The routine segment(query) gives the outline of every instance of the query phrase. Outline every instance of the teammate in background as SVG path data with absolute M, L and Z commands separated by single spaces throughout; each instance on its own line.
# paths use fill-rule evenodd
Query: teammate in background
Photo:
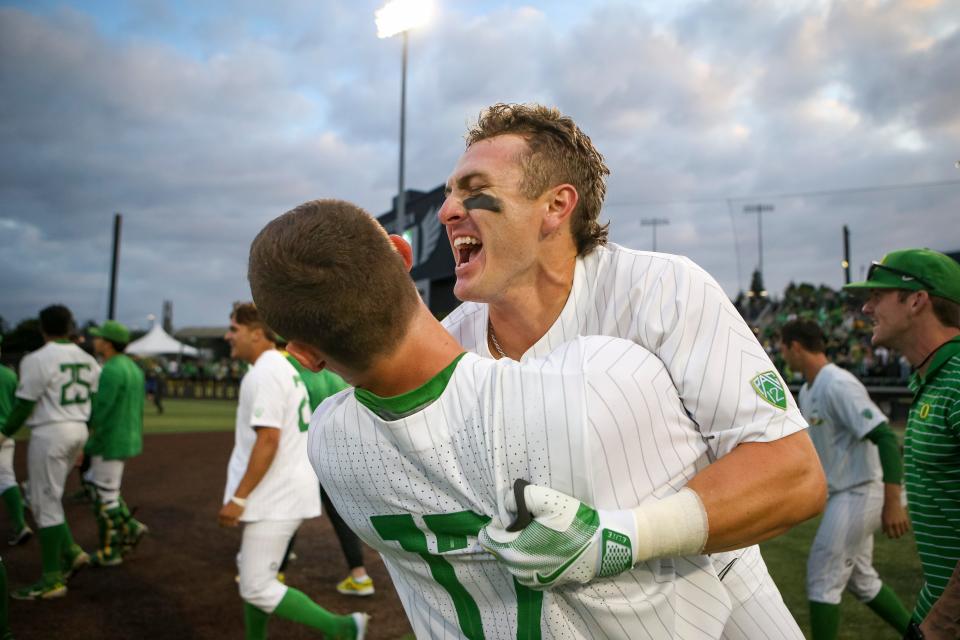
M 807 566 L 807 594 L 810 605 L 812 634 L 815 640 L 828 640 L 838 637 L 841 595 L 845 588 L 901 634 L 906 632 L 911 616 L 893 590 L 882 583 L 872 564 L 874 530 L 880 527 L 891 538 L 898 538 L 909 530 L 909 519 L 901 502 L 903 470 L 898 442 L 884 415 L 871 399 L 862 383 L 849 372 L 828 361 L 821 328 L 813 321 L 794 320 L 780 328 L 781 354 L 792 370 L 801 372 L 805 380 L 798 397 L 800 409 L 810 425 L 810 434 L 826 473 L 828 484 L 828 502 L 809 555 Z
M 320 516 L 319 487 L 306 455 L 307 429 L 310 417 L 307 390 L 296 371 L 275 347 L 276 336 L 262 321 L 253 303 L 234 305 L 225 339 L 231 346 L 231 357 L 243 360 L 253 365 L 241 381 L 237 413 L 235 443 L 228 466 L 224 502 L 217 518 L 221 527 L 235 527 L 244 522 L 239 560 L 239 591 L 245 603 L 244 616 L 247 640 L 266 639 L 269 615 L 274 614 L 321 631 L 332 638 L 343 639 L 363 638 L 367 624 L 367 614 L 335 615 L 322 608 L 301 591 L 287 586 L 277 579 L 277 570 L 290 540 L 304 519 Z
M 608 337 L 578 338 L 528 366 L 466 354 L 424 305 L 406 271 L 411 262 L 410 246 L 394 235 L 391 242 L 376 221 L 349 202 L 326 200 L 306 203 L 266 225 L 252 245 L 248 273 L 253 294 L 265 318 L 291 340 L 287 348 L 311 370 L 332 369 L 357 388 L 328 399 L 315 413 L 310 432 L 309 459 L 338 509 L 358 534 L 383 555 L 418 637 L 532 637 L 685 638 L 720 637 L 729 612 L 729 600 L 712 564 L 700 550 L 754 542 L 772 532 L 731 531 L 716 509 L 727 508 L 711 491 L 698 495 L 689 479 L 709 473 L 712 455 L 694 422 L 687 416 L 663 363 L 639 345 Z M 513 478 L 522 478 L 575 495 L 575 499 L 542 487 L 527 487 L 528 500 L 563 502 L 567 510 L 589 514 L 572 533 L 586 532 L 588 546 L 603 539 L 608 543 L 585 553 L 568 545 L 570 531 L 555 531 L 534 551 L 557 562 L 544 566 L 538 587 L 584 582 L 600 574 L 608 579 L 541 592 L 529 589 L 530 580 L 517 581 L 476 542 L 485 524 L 508 522 L 517 508 L 509 502 Z M 710 434 L 730 445 L 756 437 L 764 424 Z M 579 503 L 580 499 L 610 510 L 598 512 Z M 804 428 L 801 421 L 784 428 Z
M 98 391 L 94 397 L 89 425 L 91 433 L 83 451 L 91 462 L 83 477 L 94 493 L 93 509 L 98 523 L 100 547 L 91 560 L 97 566 L 114 566 L 122 563 L 124 555 L 137 544 L 148 530 L 146 526 L 134 518 L 121 495 L 121 484 L 126 460 L 141 454 L 145 391 L 144 376 L 140 367 L 123 352 L 130 340 L 129 330 L 118 321 L 108 320 L 101 327 L 89 329 L 94 339 L 94 350 L 103 362 Z
M 53 305 L 41 310 L 39 318 L 45 345 L 24 357 L 20 365 L 20 379 L 14 406 L 2 429 L 3 436 L 11 437 L 25 424 L 31 428 L 28 455 L 29 504 L 34 516 L 41 548 L 42 576 L 37 583 L 14 591 L 10 596 L 23 600 L 47 599 L 65 596 L 67 592 L 66 582 L 75 571 L 90 563 L 90 558 L 74 541 L 63 510 L 62 499 L 65 481 L 87 438 L 87 424 L 91 408 L 91 396 L 97 392 L 100 368 L 95 359 L 69 340 L 73 319 L 71 312 L 63 305 Z
M 15 476 L 14 461 L 15 443 L 13 439 L 0 435 L 0 491 L 14 530 L 8 542 L 11 547 L 24 543 L 33 535 L 33 531 L 25 522 L 23 497 Z M 5 423 L 14 405 L 17 385 L 17 377 L 15 372 L 10 368 L 0 364 L 0 426 Z
M 344 595 L 365 597 L 373 595 L 375 591 L 372 579 L 367 573 L 364 565 L 362 544 L 357 536 L 344 521 L 321 486 L 320 493 L 323 512 L 329 517 L 347 563 L 349 572 L 348 576 L 337 584 L 337 591 Z M 294 357 L 284 350 L 284 355 L 297 372 L 306 386 L 312 414 L 325 399 L 348 387 L 340 377 L 330 371 L 310 372 Z M 295 540 L 295 534 L 291 540 L 279 570 L 285 572 Z M 285 341 L 281 339 L 280 343 L 285 346 Z
M 713 455 L 731 454 L 692 482 L 690 486 L 724 501 L 716 516 L 729 522 L 731 531 L 753 534 L 784 531 L 822 508 L 825 484 L 813 446 L 803 430 L 805 423 L 766 353 L 715 280 L 688 259 L 668 254 L 633 251 L 607 242 L 607 226 L 598 222 L 609 172 L 601 155 L 572 119 L 543 106 L 497 104 L 485 110 L 467 136 L 467 146 L 447 184 L 447 198 L 438 215 L 447 230 L 456 265 L 455 295 L 466 302 L 444 319 L 444 326 L 468 349 L 484 357 L 523 359 L 542 356 L 577 335 L 604 335 L 625 338 L 651 351 L 666 365 L 688 413 L 700 427 Z M 714 554 L 713 561 L 735 605 L 726 638 L 803 638 L 771 578 L 756 545 L 743 550 Z M 733 425 L 754 434 L 740 446 L 717 435 L 736 433 Z M 718 550 L 738 548 L 733 539 L 718 545 Z
M 908 415 L 904 446 L 905 480 L 910 514 L 924 575 L 908 638 L 960 638 L 960 264 L 946 255 L 927 249 L 905 249 L 890 253 L 870 267 L 866 281 L 845 285 L 847 290 L 867 290 L 868 297 L 862 309 L 874 322 L 872 344 L 899 350 L 915 369 L 908 385 L 915 396 Z

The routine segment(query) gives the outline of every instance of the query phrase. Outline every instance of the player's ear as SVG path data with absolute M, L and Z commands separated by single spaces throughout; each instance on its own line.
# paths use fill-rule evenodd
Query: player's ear
M 571 217 L 579 201 L 579 195 L 574 186 L 570 184 L 562 184 L 549 189 L 542 197 L 546 199 L 542 202 L 546 208 L 541 230 L 543 236 L 548 236 L 560 229 L 564 224 L 568 224 Z
M 403 259 L 408 271 L 413 267 L 413 253 L 410 244 L 400 236 L 395 234 L 390 234 L 389 238 L 394 247 Z
M 326 365 L 325 359 L 320 351 L 314 346 L 293 340 L 287 343 L 287 351 L 302 365 L 309 370 L 315 373 L 324 369 Z

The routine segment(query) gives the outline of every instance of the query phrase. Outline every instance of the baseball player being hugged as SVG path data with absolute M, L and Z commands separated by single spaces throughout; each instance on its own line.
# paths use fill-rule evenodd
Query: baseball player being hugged
M 240 594 L 245 603 L 245 627 L 247 640 L 266 638 L 269 615 L 274 614 L 321 631 L 329 637 L 339 639 L 363 638 L 367 624 L 367 614 L 335 615 L 324 609 L 299 590 L 286 586 L 277 579 L 277 572 L 291 538 L 304 519 L 320 516 L 319 486 L 306 454 L 307 430 L 310 419 L 309 401 L 305 386 L 293 367 L 276 348 L 276 336 L 262 321 L 252 302 L 234 305 L 225 339 L 231 346 L 231 357 L 243 360 L 253 365 L 241 381 L 236 421 L 235 443 L 228 465 L 224 502 L 218 518 L 221 527 L 234 527 L 244 523 L 241 547 L 238 558 Z
M 114 566 L 122 563 L 124 555 L 136 545 L 147 531 L 147 527 L 134 518 L 120 493 L 125 461 L 141 453 L 145 391 L 144 375 L 140 367 L 123 352 L 130 339 L 129 329 L 117 321 L 109 320 L 99 327 L 90 329 L 90 333 L 94 338 L 94 349 L 103 364 L 97 393 L 94 397 L 89 425 L 91 433 L 84 450 L 90 461 L 89 469 L 84 473 L 84 480 L 94 491 L 93 509 L 98 523 L 100 547 L 92 559 L 94 566 Z
M 909 518 L 902 504 L 903 468 L 897 438 L 888 425 L 886 417 L 870 398 L 864 385 L 849 372 L 828 361 L 821 329 L 814 321 L 796 320 L 783 325 L 780 334 L 782 356 L 792 370 L 802 372 L 805 380 L 799 394 L 800 409 L 810 425 L 810 434 L 826 473 L 828 484 L 828 502 L 808 558 L 807 575 L 807 593 L 810 604 L 812 635 L 815 640 L 828 640 L 838 637 L 841 597 L 845 588 L 903 635 L 907 629 L 911 615 L 890 587 L 882 583 L 872 564 L 873 532 L 881 527 L 890 538 L 900 538 L 909 528 Z
M 723 516 L 726 507 L 715 492 L 693 490 L 693 480 L 714 468 L 706 441 L 685 411 L 664 363 L 638 344 L 606 336 L 572 339 L 544 358 L 521 364 L 467 354 L 424 305 L 406 271 L 411 263 L 410 246 L 396 236 L 389 238 L 373 218 L 349 202 L 325 200 L 306 203 L 268 224 L 251 246 L 249 276 L 252 293 L 265 319 L 291 340 L 287 349 L 312 371 L 328 367 L 355 386 L 330 398 L 315 412 L 310 430 L 309 459 L 341 515 L 362 538 L 382 554 L 418 638 L 716 638 L 722 635 L 732 604 L 705 550 L 754 543 L 765 534 Z M 531 509 L 552 514 L 517 534 L 502 530 L 520 510 L 512 499 L 516 477 L 536 483 L 523 491 Z M 728 448 L 755 436 L 765 425 L 712 432 Z M 784 428 L 804 429 L 800 420 Z
M 13 532 L 8 541 L 11 547 L 27 542 L 34 532 L 25 522 L 23 497 L 15 476 L 14 465 L 15 441 L 11 438 L 0 435 L 0 491 L 13 527 Z M 14 405 L 16 397 L 17 379 L 16 373 L 7 366 L 0 364 L 0 426 L 5 423 Z
M 91 409 L 91 396 L 97 392 L 100 368 L 95 359 L 69 340 L 73 319 L 71 312 L 63 305 L 51 305 L 40 312 L 40 325 L 46 345 L 24 357 L 20 365 L 20 378 L 15 404 L 2 430 L 3 436 L 12 437 L 24 423 L 31 429 L 28 453 L 29 504 L 37 526 L 42 558 L 42 576 L 38 582 L 11 592 L 13 598 L 24 600 L 47 599 L 65 596 L 67 592 L 66 582 L 73 572 L 90 562 L 90 558 L 74 541 L 63 511 L 62 498 L 66 478 L 87 439 L 87 424 Z

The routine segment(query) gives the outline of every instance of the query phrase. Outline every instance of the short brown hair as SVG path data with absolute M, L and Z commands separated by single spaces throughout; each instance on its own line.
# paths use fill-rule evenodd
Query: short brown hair
M 277 336 L 273 330 L 261 319 L 259 311 L 253 302 L 234 302 L 231 313 L 231 319 L 238 324 L 253 329 L 262 329 L 264 336 L 268 341 L 275 343 L 278 341 Z
M 571 217 L 571 230 L 579 255 L 585 254 L 595 247 L 607 243 L 609 222 L 601 225 L 598 220 L 606 192 L 606 177 L 610 172 L 601 154 L 570 117 L 562 115 L 558 109 L 538 105 L 510 104 L 498 103 L 482 111 L 476 124 L 466 135 L 468 149 L 474 143 L 501 135 L 514 134 L 522 136 L 527 142 L 530 152 L 520 159 L 524 176 L 520 189 L 524 196 L 532 199 L 540 196 L 550 187 L 565 183 L 572 184 L 578 192 L 579 201 Z
M 791 320 L 782 326 L 780 332 L 781 341 L 789 347 L 791 343 L 796 342 L 800 344 L 806 351 L 813 353 L 825 353 L 825 343 L 822 331 L 817 323 L 809 320 Z
M 421 300 L 402 259 L 377 221 L 360 207 L 344 201 L 328 199 L 307 202 L 273 220 L 262 229 L 251 245 L 248 268 L 248 277 L 254 299 L 265 320 L 286 338 L 310 344 L 348 366 L 365 369 L 378 357 L 389 354 L 400 341 Z
M 935 316 L 944 327 L 956 328 L 960 328 L 960 304 L 943 297 L 931 295 L 928 293 L 931 303 L 932 310 Z M 898 290 L 898 298 L 900 302 L 905 301 L 908 296 L 917 291 L 905 290 Z

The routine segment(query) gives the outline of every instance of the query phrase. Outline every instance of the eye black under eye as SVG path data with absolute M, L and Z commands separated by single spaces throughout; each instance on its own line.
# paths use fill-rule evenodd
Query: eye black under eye
M 502 211 L 502 204 L 500 200 L 488 194 L 482 193 L 466 197 L 463 202 L 463 206 L 468 210 L 480 209 L 498 213 Z

